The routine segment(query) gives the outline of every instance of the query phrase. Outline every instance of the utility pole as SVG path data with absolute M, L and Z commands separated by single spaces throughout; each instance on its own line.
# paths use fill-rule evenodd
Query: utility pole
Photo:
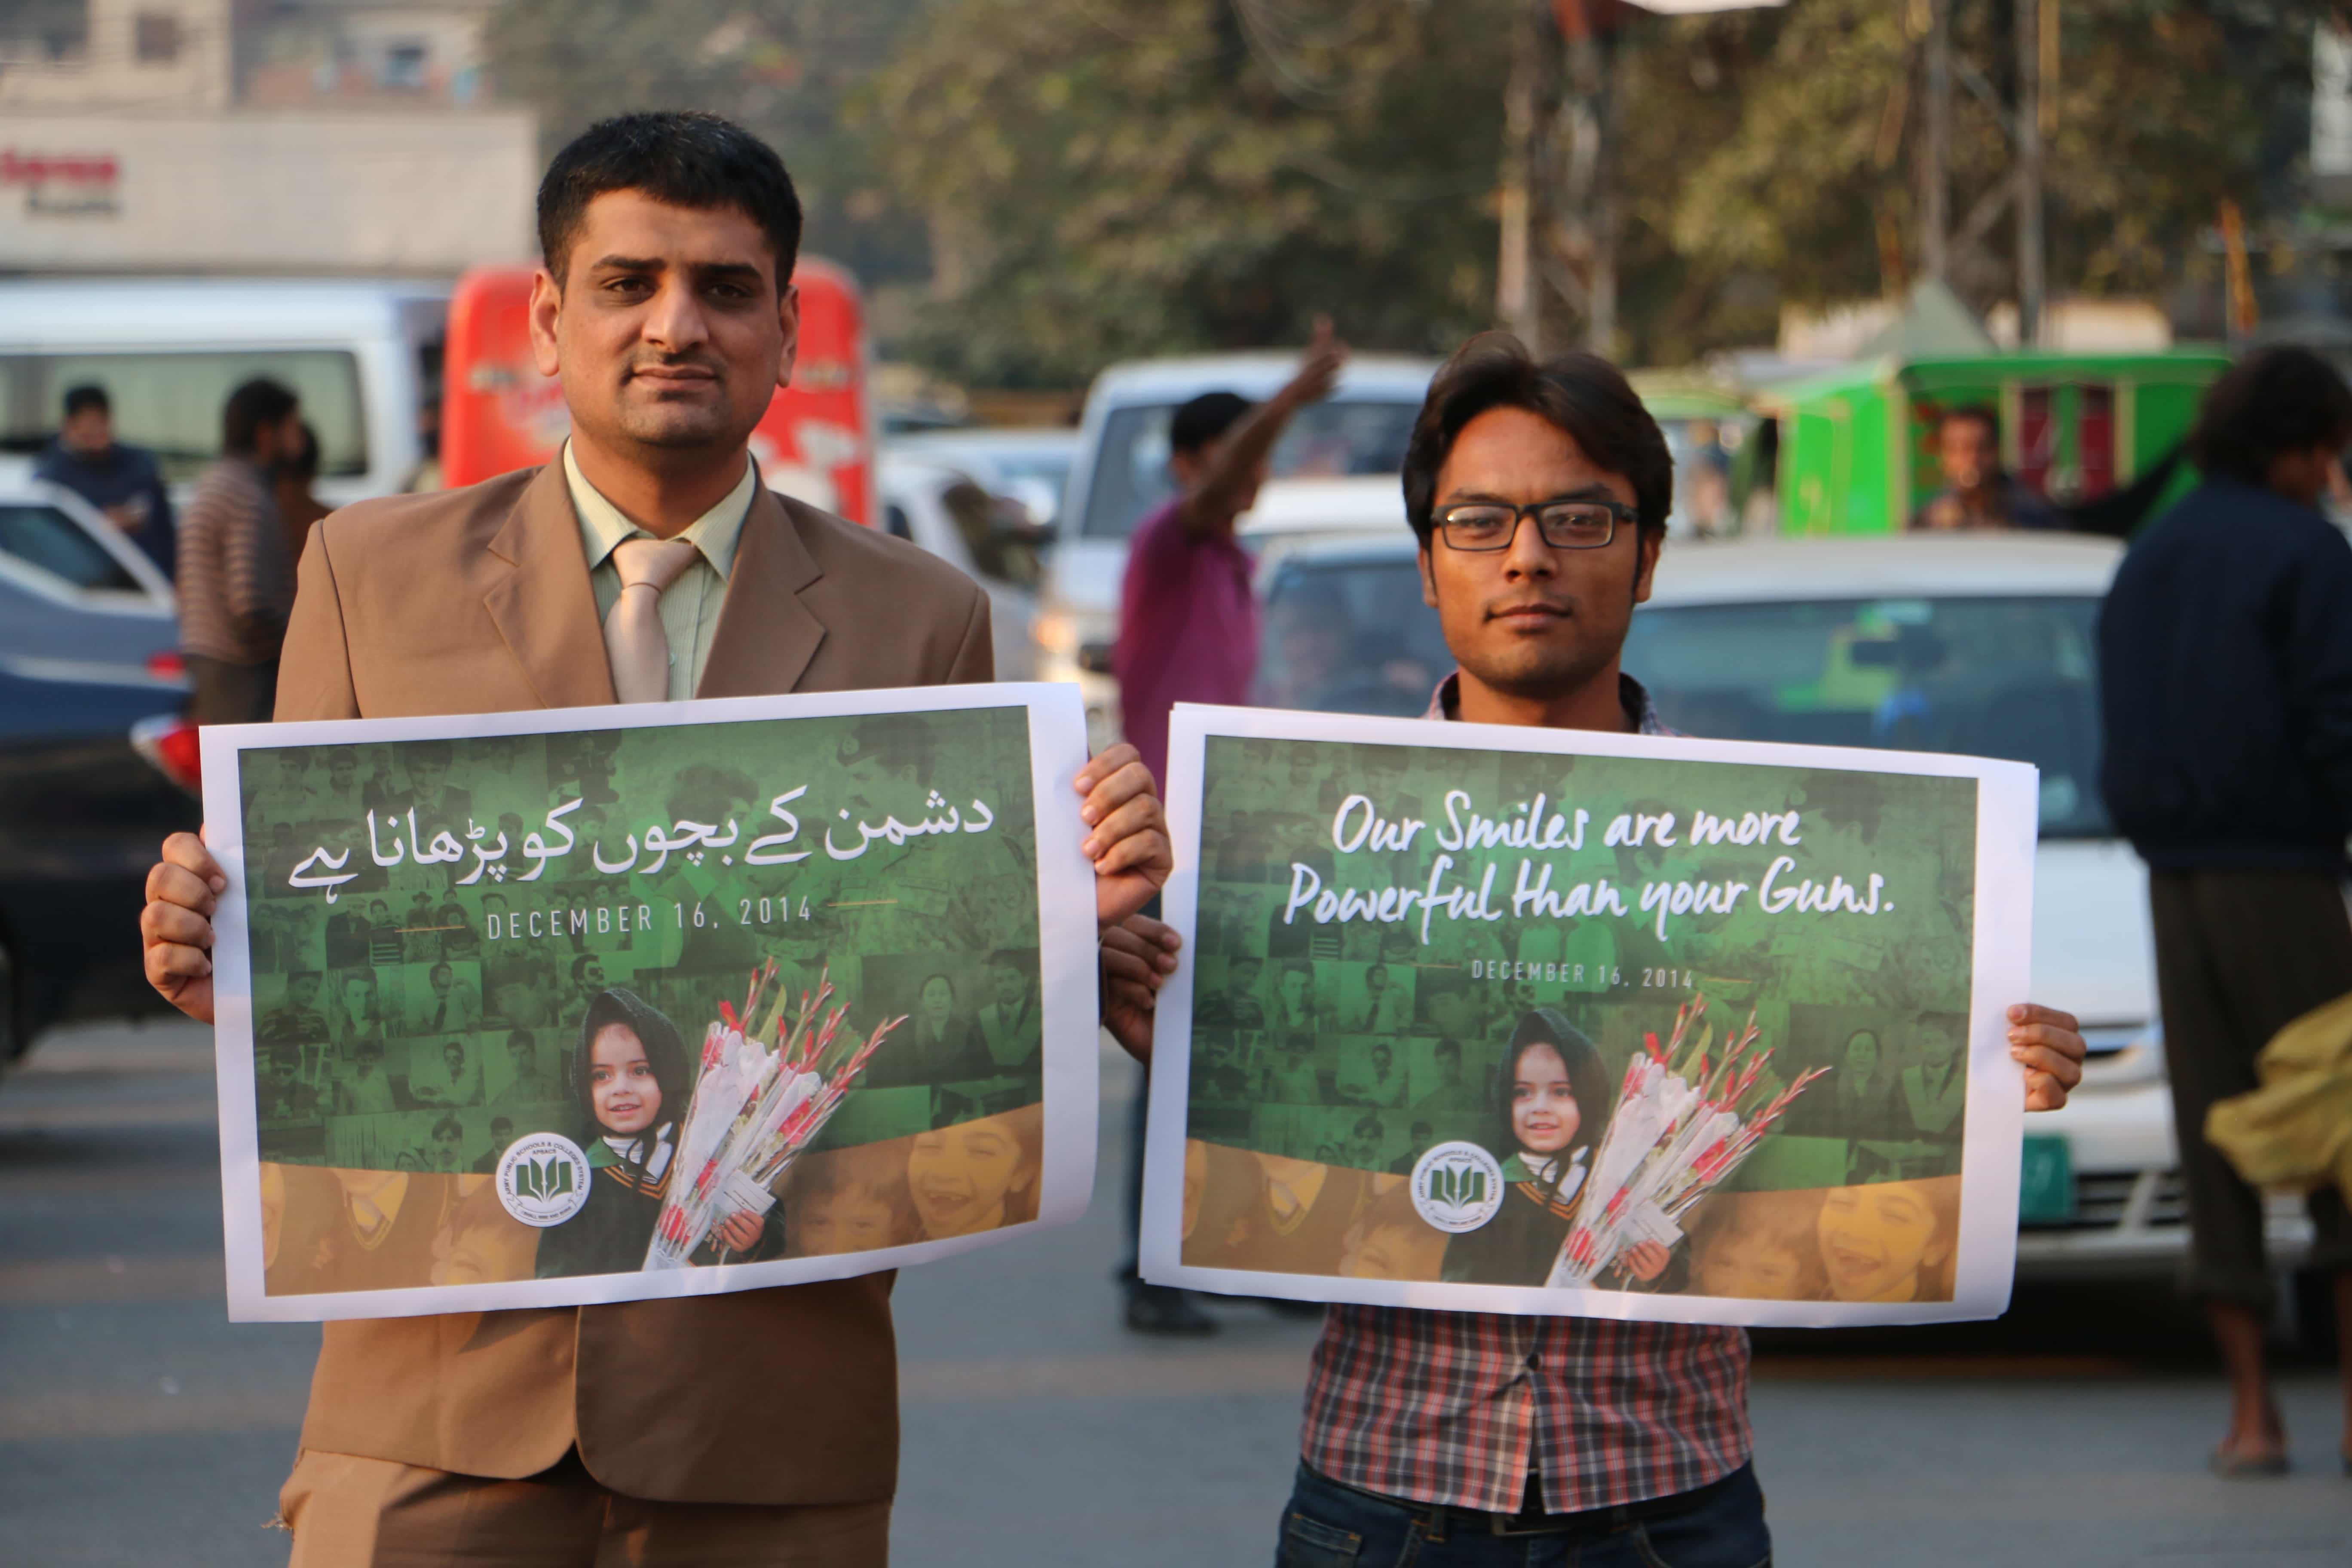
M 1544 39 L 1535 0 L 1521 0 L 1512 31 L 1510 73 L 1505 91 L 1505 142 L 1498 196 L 1499 242 L 1496 280 L 1496 319 L 1536 353 L 1540 353 L 1540 311 L 1536 279 L 1534 190 L 1538 83 Z
M 1616 353 L 1617 323 L 1616 254 L 1618 205 L 1615 176 L 1617 157 L 1617 30 L 1623 13 L 1617 0 L 1552 0 L 1552 11 L 1567 47 L 1558 134 L 1567 152 L 1555 234 L 1561 258 L 1577 284 L 1584 347 L 1605 356 Z
M 1923 275 L 1941 282 L 1948 281 L 1949 183 L 1951 114 L 1953 80 L 1950 31 L 1950 0 L 1927 0 L 1928 24 L 1926 49 L 1927 77 L 1926 128 L 1920 254 Z
M 2021 346 L 2032 347 L 2040 343 L 2046 290 L 2042 153 L 2042 67 L 2045 36 L 2044 7 L 2053 22 L 2057 0 L 2014 0 L 2017 83 L 2013 123 L 2017 172 L 2017 275 L 2019 340 Z

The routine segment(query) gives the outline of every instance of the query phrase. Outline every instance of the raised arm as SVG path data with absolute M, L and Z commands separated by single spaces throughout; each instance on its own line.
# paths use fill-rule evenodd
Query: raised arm
M 1329 319 L 1318 317 L 1308 350 L 1295 377 L 1258 406 L 1216 445 L 1203 480 L 1185 501 L 1182 514 L 1184 530 L 1193 536 L 1229 531 L 1255 485 L 1259 471 L 1293 415 L 1328 395 L 1348 356 L 1347 345 L 1338 340 Z

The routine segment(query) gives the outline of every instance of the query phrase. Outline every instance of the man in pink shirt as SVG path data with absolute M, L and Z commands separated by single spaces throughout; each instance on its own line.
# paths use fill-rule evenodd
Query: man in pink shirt
M 1170 711 L 1178 701 L 1241 705 L 1248 700 L 1256 661 L 1258 631 L 1250 558 L 1234 536 L 1235 520 L 1255 504 L 1273 448 L 1293 414 L 1329 395 L 1348 355 L 1328 319 L 1318 319 L 1309 348 L 1295 377 L 1261 405 L 1226 390 L 1200 395 L 1178 408 L 1171 420 L 1169 465 L 1177 491 L 1139 522 L 1131 537 L 1112 667 L 1119 685 L 1125 732 L 1155 778 L 1165 778 Z M 1138 1278 L 1133 1243 L 1140 1196 L 1144 1100 L 1135 1101 L 1127 1211 L 1129 1248 L 1121 1274 L 1129 1291 L 1125 1321 L 1137 1332 L 1192 1335 L 1214 1331 L 1217 1323 L 1178 1289 L 1144 1283 Z
M 1235 520 L 1255 503 L 1272 450 L 1292 415 L 1328 395 L 1349 353 L 1327 319 L 1318 319 L 1311 344 L 1296 376 L 1265 402 L 1255 406 L 1231 391 L 1205 393 L 1181 406 L 1171 419 L 1170 468 L 1177 492 L 1139 522 L 1131 537 L 1112 667 L 1119 686 L 1124 731 L 1157 779 L 1164 777 L 1170 710 L 1180 700 L 1234 705 L 1247 702 L 1256 658 L 1258 633 L 1249 557 L 1234 535 Z

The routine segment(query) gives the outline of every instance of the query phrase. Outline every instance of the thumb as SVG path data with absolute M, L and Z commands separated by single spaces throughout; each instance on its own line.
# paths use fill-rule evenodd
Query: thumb
M 1328 352 L 1335 341 L 1336 331 L 1332 319 L 1327 314 L 1319 314 L 1314 319 L 1310 353 L 1318 353 Z

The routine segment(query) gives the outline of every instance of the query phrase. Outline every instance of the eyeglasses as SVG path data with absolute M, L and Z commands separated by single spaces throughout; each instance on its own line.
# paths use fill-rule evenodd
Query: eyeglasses
M 1534 517 L 1544 543 L 1557 550 L 1601 549 L 1612 543 L 1617 524 L 1638 521 L 1636 510 L 1605 499 L 1539 502 L 1520 506 L 1499 503 L 1465 503 L 1442 509 L 1436 515 L 1436 526 L 1450 549 L 1470 552 L 1497 552 L 1510 548 L 1522 518 Z

